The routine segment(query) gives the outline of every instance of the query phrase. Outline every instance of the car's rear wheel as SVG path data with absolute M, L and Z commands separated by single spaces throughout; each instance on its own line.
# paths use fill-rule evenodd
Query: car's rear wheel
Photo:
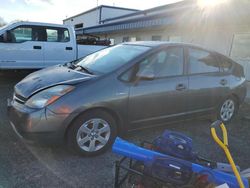
M 234 97 L 229 97 L 223 101 L 220 105 L 218 111 L 218 118 L 224 122 L 225 123 L 227 123 L 231 121 L 234 117 L 238 110 L 239 106 L 236 98 Z
M 69 129 L 67 133 L 67 143 L 70 149 L 82 155 L 88 156 L 92 156 L 100 154 L 107 150 L 113 142 L 117 134 L 116 123 L 113 117 L 109 114 L 103 111 L 92 111 L 85 114 L 79 116 L 73 123 Z

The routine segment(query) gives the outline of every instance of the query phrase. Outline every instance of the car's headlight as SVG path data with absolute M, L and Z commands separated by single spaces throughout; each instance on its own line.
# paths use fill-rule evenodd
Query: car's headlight
M 29 99 L 27 101 L 25 104 L 30 107 L 33 108 L 42 108 L 52 103 L 62 96 L 74 89 L 74 86 L 66 85 L 58 85 L 44 90 L 36 94 Z

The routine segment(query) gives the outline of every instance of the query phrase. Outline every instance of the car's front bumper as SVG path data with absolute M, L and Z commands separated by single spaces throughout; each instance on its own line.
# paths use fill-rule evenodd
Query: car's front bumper
M 7 111 L 10 123 L 13 129 L 18 136 L 28 142 L 49 143 L 62 143 L 64 139 L 65 130 L 64 121 L 67 118 L 68 114 L 61 114 L 59 115 L 52 112 L 46 108 L 40 109 L 39 110 L 35 109 L 31 109 L 22 104 L 15 101 L 8 100 Z

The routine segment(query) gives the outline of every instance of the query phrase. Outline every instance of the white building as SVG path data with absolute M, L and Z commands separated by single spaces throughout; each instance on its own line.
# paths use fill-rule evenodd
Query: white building
M 116 44 L 127 41 L 148 40 L 159 40 L 181 42 L 194 43 L 219 52 L 228 56 L 235 60 L 244 66 L 247 79 L 250 80 L 250 2 L 246 0 L 230 0 L 213 7 L 201 7 L 198 5 L 196 0 L 188 0 L 141 11 L 135 11 L 132 13 L 116 17 L 104 19 L 101 19 L 101 23 L 96 24 L 95 26 L 87 27 L 80 29 L 76 29 L 76 34 L 89 34 L 98 36 L 102 39 L 105 38 L 109 38 Z
M 83 28 L 95 26 L 101 24 L 103 20 L 104 20 L 116 17 L 121 16 L 139 11 L 135 9 L 133 9 L 118 7 L 102 5 L 100 6 L 99 6 L 89 10 L 63 20 L 63 24 L 70 25 L 76 28 Z

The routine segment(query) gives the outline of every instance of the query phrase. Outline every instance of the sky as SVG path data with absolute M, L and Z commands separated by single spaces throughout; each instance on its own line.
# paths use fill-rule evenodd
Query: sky
M 42 22 L 57 23 L 61 24 L 63 19 L 67 18 L 95 7 L 98 5 L 106 5 L 123 7 L 130 8 L 138 9 L 142 10 L 171 3 L 175 2 L 180 0 L 0 0 L 1 4 L 0 9 L 0 20 L 3 19 L 6 23 L 16 20 L 33 21 Z

